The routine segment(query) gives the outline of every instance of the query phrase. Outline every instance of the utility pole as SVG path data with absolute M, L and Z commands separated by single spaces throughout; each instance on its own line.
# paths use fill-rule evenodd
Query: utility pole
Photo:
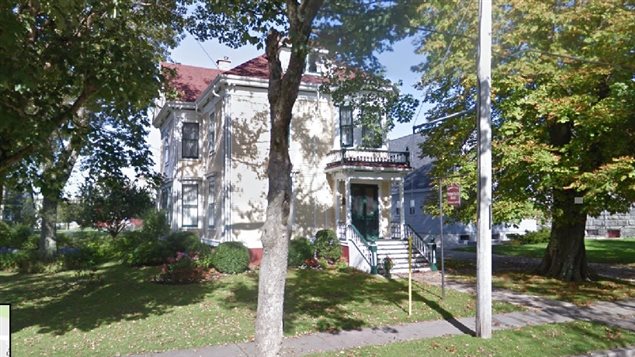
M 492 169 L 491 146 L 492 135 L 491 128 L 491 100 L 490 96 L 491 82 L 491 60 L 492 0 L 479 0 L 479 35 L 478 58 L 478 85 L 479 93 L 478 102 L 479 106 L 478 113 L 478 190 L 477 271 L 476 336 L 487 339 L 491 338 L 492 322 L 492 270 L 491 237 L 492 215 L 491 211 L 492 191 Z

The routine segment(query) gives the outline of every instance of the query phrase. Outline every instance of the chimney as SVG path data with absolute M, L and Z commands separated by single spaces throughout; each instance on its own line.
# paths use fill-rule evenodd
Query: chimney
M 230 69 L 231 61 L 227 56 L 222 57 L 224 58 L 219 59 L 216 61 L 217 67 L 220 70 L 225 71 Z

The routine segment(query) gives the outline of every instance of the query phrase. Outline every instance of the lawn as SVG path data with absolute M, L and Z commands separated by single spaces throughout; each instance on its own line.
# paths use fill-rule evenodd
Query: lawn
M 257 285 L 257 273 L 250 273 L 224 277 L 217 281 L 192 285 L 159 285 L 149 281 L 157 272 L 156 268 L 133 269 L 120 265 L 111 264 L 100 268 L 93 277 L 73 272 L 50 274 L 22 275 L 0 273 L 0 295 L 3 301 L 13 302 L 12 328 L 13 336 L 13 349 L 17 355 L 79 355 L 104 356 L 151 351 L 161 351 L 251 340 L 256 307 Z M 346 272 L 300 270 L 289 272 L 284 326 L 286 335 L 294 335 L 317 331 L 331 331 L 452 317 L 470 316 L 474 314 L 474 299 L 469 295 L 447 290 L 445 300 L 440 300 L 440 288 L 426 285 L 415 285 L 413 291 L 414 301 L 413 316 L 407 317 L 407 282 L 388 280 L 353 271 Z M 506 312 L 519 309 L 509 304 L 495 303 L 494 312 Z
M 465 335 L 396 343 L 385 345 L 364 347 L 338 352 L 337 356 L 441 356 L 445 355 L 460 356 L 520 356 L 527 357 L 534 356 L 539 357 L 576 355 L 591 351 L 611 349 L 635 345 L 635 332 L 619 329 L 596 323 L 584 322 L 573 322 L 562 324 L 551 324 L 498 331 L 494 332 L 492 339 L 486 340 L 476 338 Z M 336 354 L 332 352 L 314 356 L 330 356 Z
M 635 238 L 623 238 L 625 239 L 605 240 L 585 240 L 585 244 L 588 262 L 596 263 L 619 264 L 635 264 Z M 493 254 L 539 258 L 543 257 L 546 249 L 547 243 L 520 245 L 504 244 L 493 246 Z M 461 248 L 458 250 L 475 252 L 476 247 L 467 247 Z
M 551 299 L 570 302 L 580 306 L 585 306 L 596 301 L 615 301 L 635 297 L 635 284 L 623 280 L 603 278 L 601 280 L 586 282 L 566 282 L 533 274 L 529 272 L 518 271 L 512 267 L 505 267 L 501 269 L 497 269 L 493 274 L 492 282 L 494 287 L 512 290 L 520 293 L 543 296 Z M 476 268 L 474 262 L 452 260 L 448 259 L 445 267 L 453 280 L 476 284 L 475 274 Z

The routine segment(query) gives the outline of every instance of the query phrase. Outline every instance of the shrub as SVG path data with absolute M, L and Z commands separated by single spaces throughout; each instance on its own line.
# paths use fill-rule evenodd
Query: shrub
M 9 271 L 16 269 L 17 265 L 16 260 L 17 255 L 17 251 L 9 250 L 4 250 L 3 248 L 1 252 L 0 250 L 0 270 Z
M 79 248 L 63 248 L 58 251 L 60 254 L 63 270 L 84 270 L 91 269 L 95 268 L 98 263 L 100 263 L 97 255 L 95 250 L 86 246 Z
M 170 228 L 168 223 L 167 218 L 164 212 L 155 209 L 151 209 L 146 212 L 142 217 L 143 221 L 143 225 L 142 232 L 156 239 L 162 238 L 166 236 L 170 233 Z
M 335 262 L 339 260 L 342 253 L 340 243 L 334 231 L 329 229 L 324 230 L 317 231 L 316 238 L 314 244 L 317 255 L 330 261 L 331 262 Z
M 199 254 L 208 246 L 202 243 L 196 234 L 192 232 L 174 232 L 167 237 L 165 241 L 168 249 L 173 257 L 178 252 L 194 253 Z
M 176 258 L 169 259 L 168 263 L 164 264 L 160 273 L 156 279 L 157 282 L 163 283 L 182 284 L 199 282 L 204 278 L 205 274 L 204 269 L 200 267 L 192 257 L 184 253 L 180 253 L 176 255 Z
M 248 269 L 249 261 L 249 250 L 240 242 L 222 242 L 214 252 L 211 259 L 214 266 L 218 271 L 225 273 L 240 273 L 245 271 Z
M 518 237 L 517 240 L 522 244 L 531 244 L 544 243 L 548 243 L 550 238 L 550 229 L 544 228 L 534 232 L 527 232 L 523 235 Z
M 15 254 L 15 266 L 20 273 L 30 274 L 41 273 L 46 270 L 46 263 L 41 260 L 38 255 L 37 251 L 33 250 L 21 250 Z
M 17 248 L 22 248 L 26 244 L 30 237 L 33 233 L 33 230 L 29 226 L 22 224 L 17 224 L 12 226 L 4 222 L 0 221 L 0 247 Z
M 169 250 L 165 241 L 150 237 L 142 232 L 127 232 L 123 235 L 116 239 L 115 246 L 122 260 L 125 264 L 133 266 L 156 265 L 160 265 L 173 254 Z
M 304 264 L 305 261 L 313 256 L 313 248 L 311 242 L 306 238 L 302 237 L 298 237 L 290 241 L 289 245 L 288 260 L 288 266 L 294 267 L 298 267 Z

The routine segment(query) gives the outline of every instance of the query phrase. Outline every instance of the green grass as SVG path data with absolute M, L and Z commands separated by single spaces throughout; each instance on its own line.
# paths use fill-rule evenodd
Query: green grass
M 568 282 L 536 275 L 529 272 L 518 271 L 513 267 L 506 267 L 509 269 L 497 269 L 493 274 L 492 282 L 494 287 L 511 290 L 526 294 L 542 296 L 551 299 L 570 302 L 580 306 L 585 306 L 596 301 L 616 301 L 635 297 L 635 284 L 623 280 L 603 278 L 597 281 L 583 282 Z M 476 269 L 474 262 L 452 260 L 448 259 L 446 263 L 446 268 L 452 279 L 463 282 L 476 283 L 475 275 Z
M 587 258 L 589 262 L 597 263 L 618 264 L 635 264 L 635 238 L 623 238 L 625 239 L 605 240 L 585 240 Z M 547 243 L 540 243 L 536 244 L 519 245 L 509 244 L 493 245 L 493 254 L 512 256 L 519 256 L 537 258 L 543 258 L 546 249 Z M 461 247 L 459 250 L 464 251 L 475 252 L 477 247 Z
M 149 281 L 157 272 L 156 268 L 135 269 L 113 264 L 97 270 L 96 278 L 89 279 L 74 272 L 30 275 L 0 274 L 0 296 L 13 304 L 12 326 L 13 338 L 13 349 L 17 355 L 80 355 L 101 356 L 187 348 L 249 340 L 253 339 L 257 291 L 257 273 L 228 276 L 212 282 L 189 285 L 158 285 Z M 359 328 L 451 317 L 473 316 L 474 312 L 474 299 L 469 295 L 447 290 L 445 301 L 440 299 L 440 288 L 416 284 L 413 289 L 414 303 L 412 318 L 407 316 L 407 282 L 384 279 L 353 271 L 347 272 L 301 270 L 289 272 L 287 287 L 284 328 L 287 335 L 305 334 L 309 332 Z M 519 309 L 509 304 L 495 303 L 494 312 L 505 312 Z
M 338 352 L 337 356 L 398 356 L 402 357 L 413 356 L 516 356 L 531 357 L 563 356 L 586 353 L 590 351 L 611 349 L 635 345 L 635 332 L 611 327 L 602 324 L 586 322 L 573 322 L 571 323 L 542 325 L 509 330 L 496 331 L 491 339 L 487 340 L 480 339 L 465 335 L 403 342 L 385 345 L 364 347 Z M 336 354 L 332 352 L 314 356 L 330 356 Z

